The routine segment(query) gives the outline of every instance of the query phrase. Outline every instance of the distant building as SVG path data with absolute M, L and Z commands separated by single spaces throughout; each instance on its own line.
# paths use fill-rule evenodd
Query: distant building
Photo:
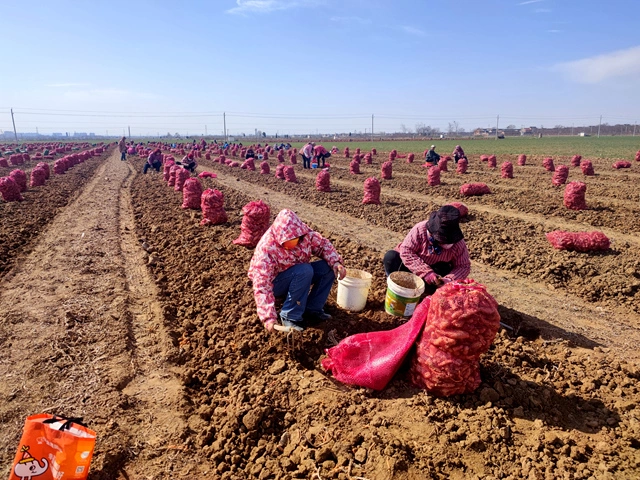
M 62 133 L 52 133 L 52 137 L 57 137 L 55 138 L 62 137 L 65 135 Z

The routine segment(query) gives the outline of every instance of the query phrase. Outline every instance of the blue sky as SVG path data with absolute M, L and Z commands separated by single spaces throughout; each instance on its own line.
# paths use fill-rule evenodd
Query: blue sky
M 413 0 L 310 0 L 120 1 L 38 1 L 4 3 L 0 8 L 4 21 L 0 33 L 3 67 L 0 77 L 0 130 L 11 130 L 10 107 L 15 109 L 18 131 L 81 131 L 118 134 L 129 124 L 134 134 L 175 132 L 197 134 L 223 132 L 221 112 L 227 112 L 227 127 L 231 134 L 257 129 L 272 133 L 371 131 L 371 114 L 375 114 L 375 131 L 399 131 L 402 125 L 411 130 L 418 122 L 443 128 L 455 120 L 463 128 L 494 125 L 497 113 L 501 115 L 500 126 L 593 124 L 601 113 L 606 123 L 640 122 L 640 1 L 545 0 Z

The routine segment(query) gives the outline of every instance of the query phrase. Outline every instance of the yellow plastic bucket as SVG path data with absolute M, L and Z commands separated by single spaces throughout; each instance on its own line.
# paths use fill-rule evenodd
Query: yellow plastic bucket
M 385 300 L 385 311 L 391 315 L 409 317 L 412 315 L 425 289 L 424 281 L 419 277 L 408 272 L 392 272 L 387 279 L 387 290 Z

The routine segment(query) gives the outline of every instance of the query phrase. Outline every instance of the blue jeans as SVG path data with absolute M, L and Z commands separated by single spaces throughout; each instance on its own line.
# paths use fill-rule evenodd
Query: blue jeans
M 322 311 L 328 297 L 332 285 L 336 275 L 325 260 L 321 260 L 310 263 L 295 265 L 277 275 L 273 283 L 273 292 L 275 297 L 287 295 L 279 316 L 290 321 L 301 322 L 304 311 L 317 313 Z
M 125 161 L 126 159 L 126 150 L 125 152 L 121 152 L 121 161 Z

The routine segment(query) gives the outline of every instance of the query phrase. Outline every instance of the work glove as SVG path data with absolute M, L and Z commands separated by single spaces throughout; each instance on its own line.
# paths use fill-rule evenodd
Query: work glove
M 344 279 L 346 275 L 346 269 L 342 264 L 338 263 L 336 263 L 333 268 L 333 270 L 337 278 L 340 280 Z
M 453 279 L 448 277 L 441 277 L 441 279 L 442 283 L 446 285 L 447 284 L 453 281 Z

